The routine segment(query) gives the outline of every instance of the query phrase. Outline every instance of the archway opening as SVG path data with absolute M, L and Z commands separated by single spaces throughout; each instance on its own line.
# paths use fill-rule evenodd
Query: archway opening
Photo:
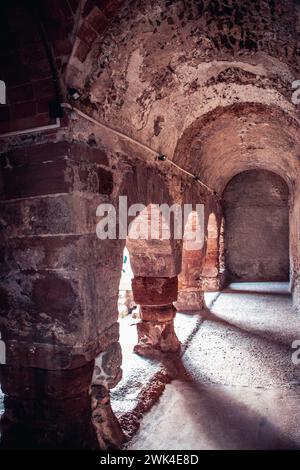
M 275 173 L 265 170 L 248 170 L 234 176 L 227 185 L 223 194 L 224 198 L 225 232 L 225 261 L 228 280 L 247 281 L 289 281 L 289 190 L 283 179 Z

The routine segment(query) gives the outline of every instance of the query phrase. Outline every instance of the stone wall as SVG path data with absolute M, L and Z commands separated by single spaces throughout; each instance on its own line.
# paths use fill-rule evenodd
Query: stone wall
M 284 181 L 275 174 L 260 170 L 253 170 L 244 172 L 234 177 L 228 184 L 224 193 L 225 213 L 225 254 L 226 268 L 230 278 L 248 281 L 289 281 L 289 204 L 288 189 Z

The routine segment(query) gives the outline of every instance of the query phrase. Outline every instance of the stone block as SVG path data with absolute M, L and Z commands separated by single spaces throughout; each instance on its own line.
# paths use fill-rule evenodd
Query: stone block
M 173 320 L 176 314 L 176 310 L 174 306 L 171 303 L 170 305 L 154 306 L 142 306 L 141 311 L 141 319 L 144 321 L 165 322 L 168 321 Z
M 137 304 L 149 306 L 154 305 L 166 305 L 171 303 L 177 299 L 178 282 L 177 277 L 166 278 L 160 277 L 134 277 L 132 280 L 132 287 L 134 299 Z

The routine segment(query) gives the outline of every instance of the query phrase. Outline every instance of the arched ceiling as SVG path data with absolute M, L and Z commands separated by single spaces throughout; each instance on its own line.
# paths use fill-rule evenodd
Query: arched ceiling
M 45 2 L 13 0 L 6 5 L 1 53 L 7 64 L 5 71 L 10 101 L 8 109 L 2 109 L 3 118 L 19 120 L 16 128 L 29 127 L 29 113 L 37 112 L 39 119 L 49 119 L 47 103 L 56 96 L 51 70 L 40 38 L 25 3 L 33 5 L 37 8 L 62 84 L 80 88 L 81 98 L 76 105 L 96 118 L 126 133 L 198 173 L 208 183 L 220 191 L 232 176 L 243 169 L 256 167 L 269 168 L 283 176 L 291 185 L 299 174 L 299 107 L 292 103 L 292 81 L 300 78 L 300 4 L 298 0 L 275 1 L 265 0 L 45 0 Z M 73 126 L 74 134 L 84 138 L 92 132 L 101 132 L 80 121 Z M 128 154 L 128 149 L 115 139 L 100 135 L 104 143 Z
M 253 169 L 264 169 L 272 171 L 282 177 L 291 189 L 299 177 L 300 165 L 300 124 L 278 108 L 274 107 L 244 103 L 230 106 L 226 108 L 219 108 L 193 123 L 185 132 L 178 144 L 174 157 L 176 162 L 196 173 L 210 186 L 221 193 L 230 179 L 237 174 L 243 171 Z
M 300 117 L 299 108 L 292 103 L 292 82 L 300 77 L 300 3 L 295 0 L 280 2 L 269 0 L 242 1 L 236 0 L 167 0 L 135 0 L 122 3 L 104 32 L 93 44 L 80 70 L 76 70 L 76 63 L 70 59 L 68 81 L 82 89 L 81 107 L 95 117 L 122 131 L 202 175 L 205 181 L 220 190 L 232 176 L 243 169 L 257 167 L 265 168 L 269 165 L 287 180 L 292 181 L 298 171 L 299 140 L 298 121 Z

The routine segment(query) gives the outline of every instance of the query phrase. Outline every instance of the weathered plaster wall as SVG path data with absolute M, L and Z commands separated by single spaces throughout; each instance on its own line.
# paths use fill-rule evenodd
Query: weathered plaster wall
M 227 272 L 231 278 L 249 281 L 287 281 L 289 277 L 289 220 L 288 189 L 284 181 L 278 176 L 270 172 L 259 170 L 253 170 L 241 173 L 233 178 L 228 184 L 224 193 L 225 225 L 225 259 Z

